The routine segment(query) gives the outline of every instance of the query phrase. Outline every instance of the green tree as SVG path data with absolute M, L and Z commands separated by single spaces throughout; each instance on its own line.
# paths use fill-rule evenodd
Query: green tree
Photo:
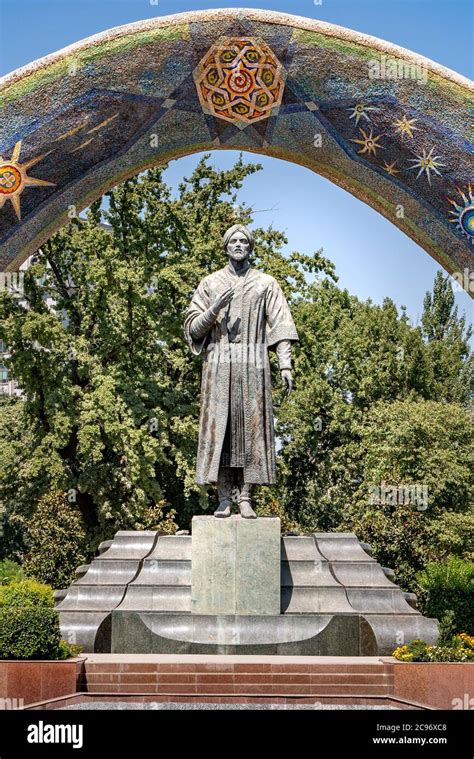
M 466 326 L 465 316 L 458 316 L 458 308 L 454 304 L 454 293 L 449 277 L 437 272 L 432 292 L 427 292 L 424 301 L 424 308 L 421 321 L 423 335 L 428 344 L 428 353 L 433 370 L 433 396 L 440 400 L 467 403 L 474 397 L 474 359 L 469 342 L 473 334 L 471 325 Z
M 380 402 L 374 404 L 364 417 L 358 431 L 363 452 L 363 477 L 344 515 L 341 527 L 355 531 L 360 538 L 371 543 L 377 560 L 394 569 L 397 580 L 405 589 L 415 588 L 415 575 L 430 561 L 440 561 L 455 553 L 461 558 L 468 558 L 472 549 L 472 536 L 474 516 L 473 488 L 474 482 L 474 444 L 471 425 L 466 409 L 458 404 L 404 400 L 390 403 Z
M 293 518 L 298 518 L 307 529 L 330 530 L 338 527 L 363 475 L 364 469 L 364 450 L 360 437 L 360 422 L 373 404 L 382 401 L 388 404 L 400 398 L 430 398 L 432 383 L 432 369 L 426 346 L 419 330 L 410 326 L 404 310 L 400 316 L 392 300 L 386 299 L 380 307 L 368 301 L 364 303 L 327 280 L 319 286 L 315 285 L 305 299 L 295 303 L 294 311 L 301 342 L 295 365 L 295 392 L 279 413 L 279 429 L 283 444 L 280 458 L 285 506 Z
M 245 179 L 262 167 L 239 160 L 229 171 L 216 171 L 205 157 L 173 194 L 159 167 L 125 182 L 108 193 L 108 205 L 97 202 L 89 209 L 86 220 L 76 219 L 41 248 L 25 278 L 26 308 L 6 293 L 0 294 L 1 336 L 12 348 L 10 368 L 25 392 L 25 401 L 0 401 L 0 499 L 7 514 L 3 555 L 16 558 L 27 552 L 41 497 L 62 490 L 76 506 L 87 540 L 78 548 L 87 554 L 118 529 L 161 528 L 171 533 L 210 506 L 209 493 L 194 483 L 201 363 L 191 358 L 183 337 L 184 312 L 198 280 L 227 262 L 221 241 L 223 231 L 235 221 L 252 224 L 252 210 L 237 201 Z M 288 242 L 282 231 L 256 228 L 253 264 L 277 278 L 289 300 L 301 340 L 294 352 L 295 392 L 287 398 L 281 389 L 275 357 L 271 357 L 278 439 L 279 488 L 261 488 L 257 496 L 259 513 L 282 515 L 286 530 L 353 530 L 373 544 L 378 559 L 398 570 L 398 580 L 408 589 L 427 561 L 455 555 L 468 559 L 474 520 L 472 509 L 472 445 L 468 442 L 474 366 L 469 344 L 471 333 L 457 313 L 450 284 L 440 274 L 426 298 L 421 326 L 415 327 L 388 297 L 381 305 L 362 301 L 338 287 L 333 266 L 320 252 L 282 254 Z M 429 512 L 373 507 L 367 500 L 368 487 L 383 481 L 390 485 L 429 484 Z
M 25 523 L 25 540 L 27 552 L 24 557 L 23 568 L 27 575 L 56 589 L 67 587 L 75 580 L 75 569 L 85 561 L 87 552 L 87 536 L 80 513 L 74 503 L 69 503 L 64 492 L 49 492 L 41 497 L 32 517 Z
M 215 171 L 204 157 L 174 197 L 163 177 L 164 168 L 152 170 L 125 182 L 108 193 L 108 208 L 102 211 L 100 201 L 91 206 L 86 221 L 77 219 L 42 246 L 25 278 L 26 308 L 3 293 L 1 336 L 11 348 L 10 368 L 26 395 L 20 412 L 28 435 L 17 435 L 14 455 L 4 450 L 6 478 L 0 494 L 12 522 L 19 513 L 31 521 L 40 496 L 52 490 L 66 491 L 75 502 L 87 532 L 90 549 L 120 528 L 141 529 L 156 523 L 157 507 L 165 521 L 174 508 L 180 527 L 186 527 L 193 514 L 207 508 L 208 493 L 193 482 L 198 427 L 200 363 L 191 359 L 183 335 L 184 312 L 201 277 L 227 262 L 221 242 L 223 231 L 237 220 L 251 224 L 251 210 L 235 204 L 244 179 L 261 167 L 239 160 L 229 171 Z M 282 256 L 286 237 L 276 229 L 255 229 L 254 265 L 278 277 L 290 301 L 303 296 L 308 276 L 324 271 L 332 275 L 333 266 L 319 254 Z M 24 458 L 34 482 L 25 483 L 17 465 Z M 18 479 L 26 497 L 17 499 Z

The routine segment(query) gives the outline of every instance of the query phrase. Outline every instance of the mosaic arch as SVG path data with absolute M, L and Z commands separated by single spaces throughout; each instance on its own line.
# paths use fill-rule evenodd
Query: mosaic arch
M 435 63 L 389 43 L 330 24 L 274 12 L 226 9 L 162 17 L 108 30 L 33 63 L 0 79 L 0 268 L 13 270 L 69 219 L 72 207 L 79 211 L 116 184 L 142 170 L 171 159 L 204 150 L 241 149 L 297 163 L 317 172 L 374 208 L 414 240 L 450 273 L 463 272 L 468 279 L 474 268 L 474 199 L 472 127 L 474 106 L 472 82 Z M 343 223 L 334 207 L 334 224 Z M 348 230 L 348 249 L 353 254 Z

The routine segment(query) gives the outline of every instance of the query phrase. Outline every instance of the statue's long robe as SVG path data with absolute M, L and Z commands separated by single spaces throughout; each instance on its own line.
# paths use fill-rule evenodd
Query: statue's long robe
M 268 350 L 283 340 L 298 341 L 298 334 L 283 292 L 274 278 L 251 267 L 245 275 L 237 275 L 227 266 L 202 279 L 194 294 L 185 318 L 185 335 L 193 355 L 204 354 L 201 389 L 201 408 L 196 473 L 196 482 L 200 484 L 217 483 L 222 449 L 229 415 L 230 393 L 230 367 L 240 370 L 244 425 L 245 452 L 244 457 L 244 482 L 258 484 L 272 484 L 276 482 L 275 461 L 275 441 L 270 368 Z M 198 340 L 193 339 L 191 327 L 195 319 L 206 312 L 223 292 L 231 286 L 236 288 L 234 297 L 240 308 L 240 340 L 237 344 L 229 341 L 226 317 L 226 309 L 222 309 L 208 334 Z

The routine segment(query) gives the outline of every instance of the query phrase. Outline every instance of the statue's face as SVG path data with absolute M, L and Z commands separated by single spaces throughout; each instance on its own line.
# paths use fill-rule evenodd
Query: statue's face
M 249 256 L 250 250 L 250 243 L 246 235 L 241 232 L 235 232 L 230 239 L 227 245 L 227 254 L 230 259 L 237 261 L 245 260 Z

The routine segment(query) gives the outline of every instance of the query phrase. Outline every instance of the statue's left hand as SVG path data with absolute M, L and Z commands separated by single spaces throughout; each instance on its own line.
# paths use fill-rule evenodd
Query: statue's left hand
M 282 383 L 288 394 L 292 393 L 293 385 L 292 372 L 288 369 L 282 369 L 281 372 Z

